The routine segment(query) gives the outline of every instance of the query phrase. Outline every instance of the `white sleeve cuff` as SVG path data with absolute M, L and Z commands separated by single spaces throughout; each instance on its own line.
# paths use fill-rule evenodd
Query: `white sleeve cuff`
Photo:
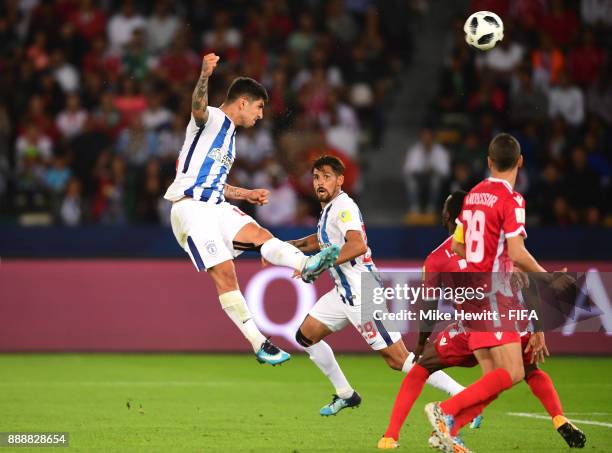
M 506 238 L 510 238 L 515 237 L 522 234 L 525 238 L 527 238 L 527 234 L 524 226 L 520 226 L 518 229 L 513 232 L 507 233 L 505 233 Z

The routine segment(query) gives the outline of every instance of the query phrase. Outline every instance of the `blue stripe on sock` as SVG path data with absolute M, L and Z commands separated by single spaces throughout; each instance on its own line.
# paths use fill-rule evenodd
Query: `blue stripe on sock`
M 203 261 L 195 244 L 190 235 L 189 237 L 188 235 L 187 240 L 188 246 L 193 257 L 196 263 L 196 265 L 199 271 L 201 271 L 205 269 L 205 267 Z

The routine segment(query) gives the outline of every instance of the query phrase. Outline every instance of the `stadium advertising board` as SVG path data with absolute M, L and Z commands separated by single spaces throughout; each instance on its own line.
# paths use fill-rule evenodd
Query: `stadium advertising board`
M 0 351 L 249 351 L 250 347 L 221 309 L 212 282 L 206 275 L 196 273 L 189 263 L 182 260 L 7 260 L 0 264 L 0 318 L 3 322 L 0 331 Z M 272 335 L 278 345 L 296 351 L 294 332 L 319 296 L 333 288 L 330 279 L 325 275 L 312 286 L 291 278 L 291 270 L 275 267 L 264 267 L 256 260 L 238 260 L 237 265 L 238 279 L 259 327 L 267 335 Z M 589 306 L 581 305 L 572 320 L 546 335 L 552 353 L 588 354 L 612 354 L 612 306 L 610 299 L 612 288 L 612 263 L 575 263 L 570 264 L 570 270 L 589 271 Z M 348 328 L 328 338 L 336 351 L 346 352 L 367 352 L 369 348 L 355 329 Z M 379 271 L 416 276 L 420 270 L 420 263 L 411 261 L 382 261 L 378 262 Z M 408 328 L 405 334 L 408 345 L 414 344 L 414 333 Z M 559 269 L 568 263 L 544 263 L 548 269 Z

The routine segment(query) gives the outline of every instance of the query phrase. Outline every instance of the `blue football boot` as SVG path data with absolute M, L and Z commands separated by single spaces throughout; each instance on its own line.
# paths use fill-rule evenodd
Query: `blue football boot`
M 315 255 L 308 257 L 302 270 L 301 271 L 300 275 L 303 281 L 307 283 L 311 283 L 321 274 L 326 270 L 334 266 L 340 252 L 340 247 L 336 245 L 332 245 L 326 248 L 325 248 Z
M 325 406 L 320 409 L 320 415 L 324 416 L 328 416 L 335 415 L 343 409 L 350 407 L 358 407 L 361 403 L 361 398 L 359 394 L 354 390 L 353 393 L 349 398 L 345 399 L 341 398 L 337 395 L 334 394 L 332 402 Z
M 256 353 L 256 360 L 261 364 L 266 363 L 275 366 L 284 363 L 290 359 L 290 354 L 282 350 L 269 341 L 267 338 L 260 348 Z

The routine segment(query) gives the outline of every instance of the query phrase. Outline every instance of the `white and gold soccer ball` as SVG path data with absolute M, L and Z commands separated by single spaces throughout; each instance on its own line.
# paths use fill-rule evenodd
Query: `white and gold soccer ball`
M 469 45 L 483 51 L 489 50 L 496 46 L 503 38 L 504 26 L 500 17 L 495 13 L 487 11 L 478 11 L 469 16 L 464 25 L 465 39 Z

